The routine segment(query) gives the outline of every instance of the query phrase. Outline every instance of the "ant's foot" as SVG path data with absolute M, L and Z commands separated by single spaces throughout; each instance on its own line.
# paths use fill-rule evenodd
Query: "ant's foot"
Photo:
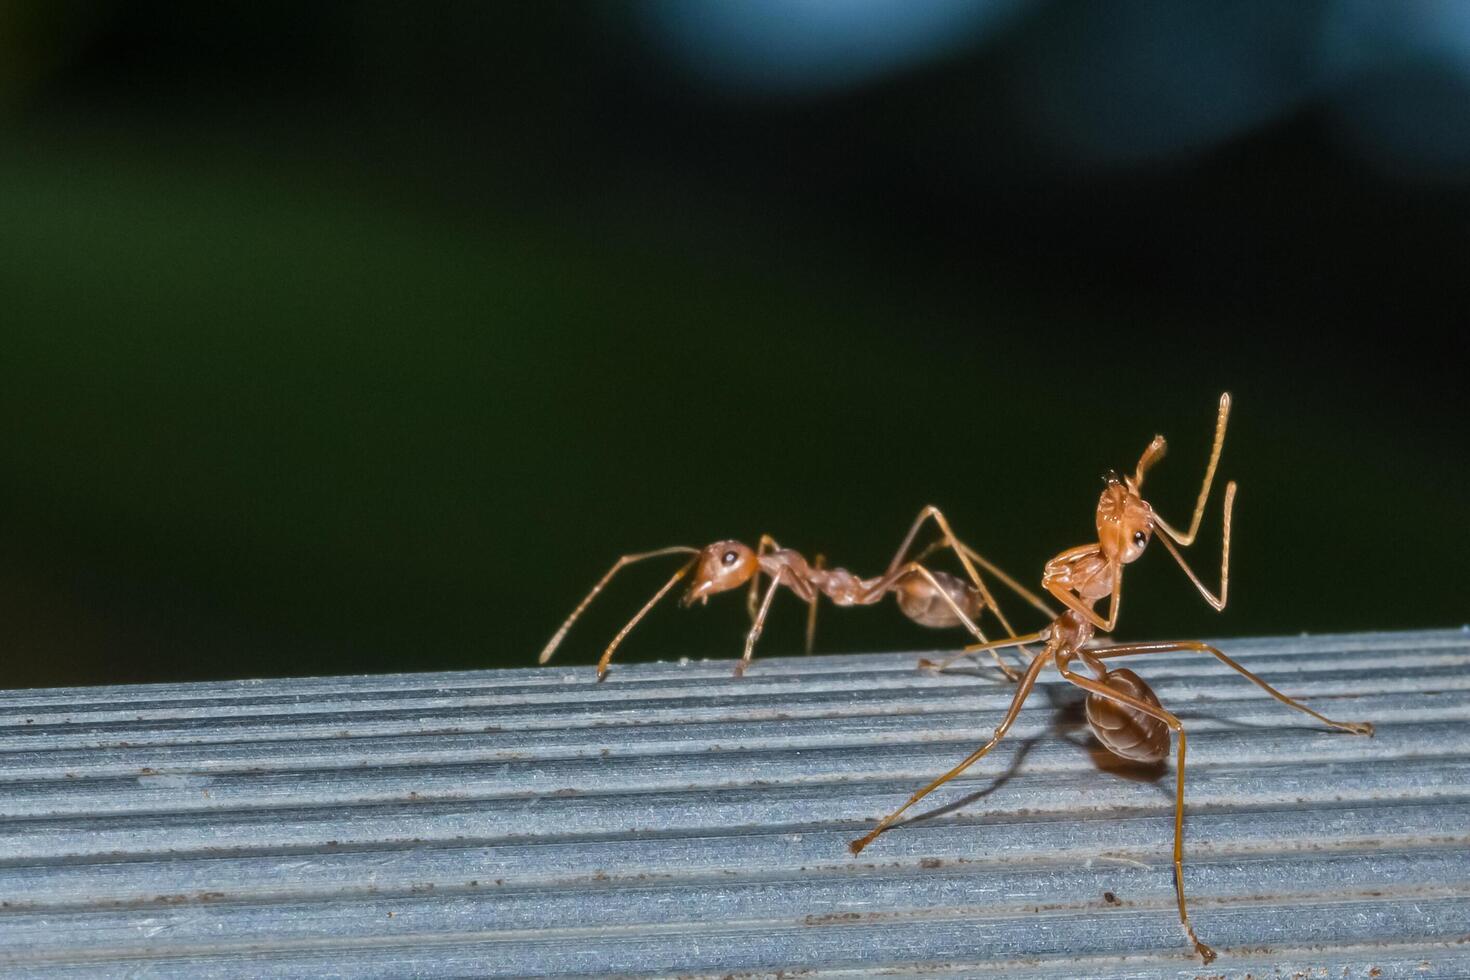
M 920 672 L 937 673 L 942 673 L 966 658 L 962 656 L 954 656 L 941 661 L 936 661 L 921 657 L 916 663 L 916 667 Z M 975 662 L 970 659 L 971 664 Z
M 1217 958 L 1217 953 L 1209 946 L 1199 939 L 1190 923 L 1186 920 L 1183 924 L 1185 933 L 1194 947 L 1196 954 L 1200 956 L 1204 964 L 1209 964 Z
M 1373 723 L 1364 722 L 1359 723 L 1344 723 L 1344 728 L 1352 733 L 1371 737 L 1375 734 L 1375 729 Z

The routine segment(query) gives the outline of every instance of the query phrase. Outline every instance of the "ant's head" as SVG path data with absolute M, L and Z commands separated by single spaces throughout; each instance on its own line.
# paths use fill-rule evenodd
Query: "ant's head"
M 1152 507 L 1142 498 L 1135 481 L 1111 471 L 1104 475 L 1105 488 L 1098 502 L 1096 518 L 1099 545 L 1106 559 L 1124 564 L 1133 562 L 1141 556 L 1151 537 L 1154 525 Z
M 690 585 L 682 599 L 682 604 L 688 606 L 697 601 L 705 602 L 710 595 L 740 587 L 748 582 L 758 569 L 758 562 L 752 549 L 742 543 L 732 540 L 725 540 L 708 545 L 699 552 Z

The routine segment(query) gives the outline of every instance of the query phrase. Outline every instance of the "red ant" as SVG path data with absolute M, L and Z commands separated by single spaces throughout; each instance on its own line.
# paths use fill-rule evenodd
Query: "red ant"
M 741 677 L 750 662 L 777 589 L 784 586 L 809 605 L 806 642 L 808 652 L 813 644 L 818 600 L 822 595 L 838 606 L 873 605 L 892 593 L 905 616 L 922 625 L 939 628 L 962 625 L 983 643 L 987 641 L 977 622 L 983 610 L 991 609 L 1009 637 L 1016 636 L 976 567 L 982 567 L 1049 617 L 1054 614 L 1046 603 L 954 536 L 944 515 L 933 506 L 922 509 L 883 575 L 864 579 L 843 568 L 826 568 L 820 555 L 811 563 L 795 550 L 782 548 L 770 535 L 763 535 L 756 550 L 736 540 L 717 541 L 700 549 L 680 545 L 619 558 L 576 608 L 543 648 L 538 662 L 546 664 L 581 613 L 619 570 L 632 563 L 672 554 L 687 554 L 691 556 L 614 637 L 597 663 L 598 680 L 605 678 L 611 657 L 624 638 L 665 595 L 693 572 L 680 604 L 706 603 L 711 595 L 748 585 L 747 605 L 752 621 L 734 676 Z M 926 567 L 921 560 L 944 546 L 955 551 L 970 581 Z M 932 517 L 944 536 L 913 559 L 904 560 L 921 526 Z M 993 652 L 997 664 L 1012 681 L 1020 677 Z M 756 602 L 762 574 L 771 580 L 762 598 Z
M 1105 748 L 1124 759 L 1145 763 L 1162 762 L 1168 754 L 1171 733 L 1177 735 L 1175 820 L 1173 860 L 1178 911 L 1183 929 L 1206 964 L 1217 954 L 1198 938 L 1189 919 L 1183 885 L 1183 813 L 1185 778 L 1186 732 L 1179 719 L 1163 707 L 1145 680 L 1126 668 L 1108 670 L 1104 660 L 1147 654 L 1189 651 L 1208 653 L 1259 686 L 1277 700 L 1340 730 L 1372 736 L 1372 724 L 1334 721 L 1278 691 L 1219 650 L 1198 640 L 1092 646 L 1096 631 L 1112 631 L 1119 611 L 1123 566 L 1139 559 L 1155 531 L 1206 601 L 1219 612 L 1227 602 L 1230 526 L 1236 483 L 1226 484 L 1220 595 L 1216 599 L 1189 568 L 1176 546 L 1188 546 L 1196 537 L 1221 451 L 1231 402 L 1228 392 L 1221 396 L 1213 448 L 1188 533 L 1180 533 L 1157 515 L 1139 493 L 1146 471 L 1164 455 L 1166 442 L 1158 435 L 1145 450 L 1131 479 L 1109 474 L 1097 508 L 1098 543 L 1065 551 L 1046 564 L 1042 586 L 1067 607 L 1049 626 L 1035 633 L 969 647 L 962 656 L 1035 641 L 1045 642 L 1044 650 L 1028 666 L 1009 707 L 991 739 L 947 772 L 911 796 L 905 804 L 881 820 L 868 834 L 849 843 L 852 853 L 859 853 L 909 808 L 942 785 L 965 771 L 993 748 L 1011 727 L 1045 665 L 1054 664 L 1061 677 L 1087 692 L 1085 713 L 1094 735 Z M 1091 607 L 1103 597 L 1112 597 L 1106 621 Z M 1074 659 L 1091 671 L 1091 678 L 1072 669 Z

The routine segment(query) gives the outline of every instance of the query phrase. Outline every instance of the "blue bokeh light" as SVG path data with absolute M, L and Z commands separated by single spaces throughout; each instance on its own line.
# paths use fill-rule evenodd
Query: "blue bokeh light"
M 1199 152 L 1287 114 L 1326 91 L 1329 80 L 1311 55 L 1317 26 L 1295 5 L 1256 0 L 1238 4 L 1191 3 L 1086 5 L 1069 9 L 1059 25 L 1017 59 L 1017 82 L 1011 91 L 1019 111 L 1038 139 L 1064 157 L 1105 165 L 1125 165 Z
M 1340 137 L 1371 165 L 1396 175 L 1435 180 L 1465 181 L 1470 175 L 1470 4 L 1459 0 L 1425 0 L 1419 3 L 1386 5 L 1374 0 L 1338 0 L 1322 31 L 1322 58 L 1344 82 L 1331 107 Z
M 824 96 L 965 50 L 1027 17 L 1040 25 L 1019 38 L 1003 70 L 1011 77 L 1004 93 L 1038 144 L 1059 160 L 1124 168 L 1203 153 L 1298 112 L 1325 109 L 1343 149 L 1382 169 L 1409 178 L 1465 180 L 1470 147 L 1470 1 L 1448 0 L 1386 5 L 1376 0 L 1327 0 L 1310 5 L 1251 0 L 1224 5 L 1209 1 L 1049 5 L 1029 0 L 749 0 L 651 0 L 638 9 L 654 41 L 693 78 L 728 96 L 758 98 Z M 953 105 L 957 125 L 963 125 L 971 93 L 957 89 Z
M 960 47 L 1009 21 L 1012 15 L 1032 4 L 1033 0 L 752 0 L 736 3 L 701 0 L 664 0 L 641 8 L 658 41 L 692 73 L 721 88 L 754 95 L 793 94 L 830 91 L 920 63 Z

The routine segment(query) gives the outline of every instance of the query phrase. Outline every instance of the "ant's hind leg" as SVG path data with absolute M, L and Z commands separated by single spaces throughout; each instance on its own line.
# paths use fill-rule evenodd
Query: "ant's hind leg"
M 1162 708 L 1113 689 L 1105 683 L 1076 673 L 1064 661 L 1058 660 L 1058 670 L 1066 680 L 1088 692 L 1161 721 L 1177 736 L 1176 783 L 1176 803 L 1173 860 L 1177 904 L 1181 923 L 1196 952 L 1207 965 L 1218 956 L 1213 949 L 1199 939 L 1189 918 L 1184 890 L 1183 869 L 1183 830 L 1186 747 L 1186 731 L 1177 717 Z M 1088 651 L 1095 656 L 1100 651 Z
M 947 519 L 939 508 L 933 505 L 927 505 L 919 513 L 885 572 L 885 577 L 892 575 L 904 562 L 907 554 L 924 522 L 929 519 L 933 520 L 943 535 L 941 547 L 950 547 L 955 553 L 968 576 L 988 607 L 993 611 L 1008 635 L 1016 635 L 966 552 L 962 548 Z
M 1008 636 L 1015 638 L 1017 634 L 974 565 L 979 564 L 1020 597 L 1039 610 L 1049 619 L 1056 614 L 1043 600 L 957 537 L 942 511 L 934 505 L 929 505 L 921 510 L 891 561 L 886 574 L 892 574 L 902 563 L 925 520 L 932 519 L 944 537 L 925 548 L 914 560 L 919 561 L 931 553 L 946 548 L 953 550 L 973 585 Z M 1014 678 L 1014 673 L 1009 667 L 1001 665 L 1008 677 Z M 1022 645 L 1022 650 L 1028 658 L 1035 655 Z M 992 654 L 999 664 L 999 655 Z
M 805 638 L 805 653 L 809 655 L 813 652 L 817 621 L 820 592 L 813 588 L 813 593 L 809 606 Z M 825 568 L 825 555 L 817 554 L 814 558 L 811 567 L 815 570 L 819 571 Z
M 923 561 L 935 553 L 948 548 L 957 549 L 982 568 L 989 572 L 1016 594 L 1050 619 L 1056 617 L 1056 611 L 1039 596 L 1023 586 L 999 567 L 963 541 L 940 539 L 930 543 L 913 558 L 917 561 Z
M 1164 642 L 1127 644 L 1100 648 L 1089 651 L 1092 655 L 1104 660 L 1122 657 L 1158 653 L 1181 652 L 1197 652 L 1208 653 L 1258 686 L 1276 700 L 1311 716 L 1329 726 L 1355 734 L 1370 736 L 1374 735 L 1374 726 L 1367 722 L 1342 722 L 1327 717 L 1304 704 L 1284 694 L 1213 646 L 1197 641 L 1172 641 Z
M 873 581 L 865 590 L 863 598 L 858 600 L 861 604 L 894 590 L 896 584 L 907 575 L 916 574 L 923 578 L 931 590 L 947 605 L 953 614 L 982 644 L 986 645 L 997 665 L 1010 681 L 1018 680 L 1019 675 L 1001 659 L 995 649 L 989 647 L 988 639 L 979 627 L 941 584 L 930 570 L 918 561 L 911 561 Z

